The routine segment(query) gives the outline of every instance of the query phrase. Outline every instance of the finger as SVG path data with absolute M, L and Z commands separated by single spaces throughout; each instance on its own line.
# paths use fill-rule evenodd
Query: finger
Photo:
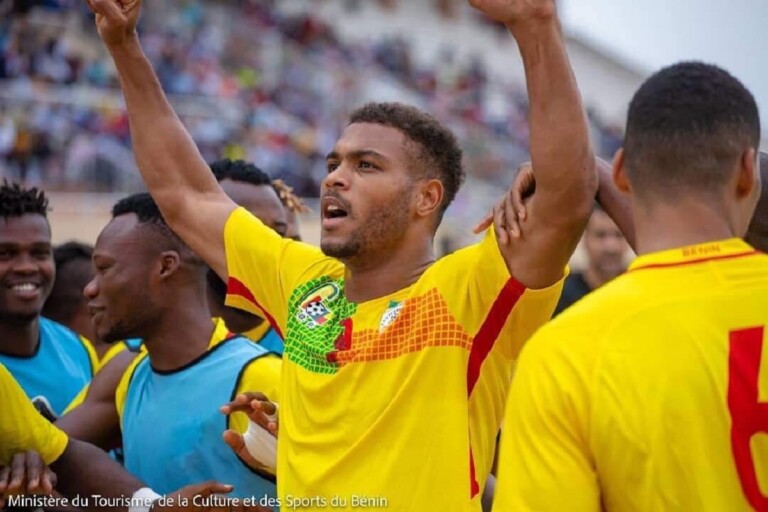
M 42 489 L 45 494 L 51 494 L 56 486 L 57 480 L 57 476 L 53 471 L 46 467 L 43 474 L 41 484 Z
M 41 473 L 43 469 L 43 461 L 37 453 L 33 451 L 28 451 L 25 458 L 26 462 L 27 492 L 31 494 L 39 494 L 41 490 L 40 485 L 39 487 Z
M 523 220 L 525 213 L 525 206 L 523 200 L 523 195 L 529 186 L 529 180 L 525 179 L 518 181 L 517 179 L 511 190 L 509 195 L 511 196 L 512 204 L 519 217 Z
M 493 211 L 491 210 L 473 229 L 473 233 L 478 234 L 482 232 L 488 228 L 492 224 L 493 220 Z
M 6 489 L 9 483 L 11 469 L 10 466 L 5 466 L 0 468 L 0 494 L 2 494 Z
M 7 493 L 22 493 L 22 486 L 25 479 L 25 459 L 23 453 L 19 453 L 13 457 L 11 465 L 11 479 L 7 489 Z
M 210 496 L 211 494 L 226 493 L 230 493 L 234 488 L 232 485 L 219 483 L 219 482 L 210 481 L 204 483 L 200 485 L 200 490 L 195 494 L 202 497 Z
M 234 399 L 220 408 L 223 413 L 228 414 L 235 411 L 247 412 L 251 409 L 250 404 L 253 400 L 261 400 L 266 401 L 270 400 L 262 393 L 258 392 L 247 392 L 238 394 Z
M 267 426 L 267 428 L 271 434 L 273 434 L 276 438 L 278 434 L 278 422 L 274 421 L 275 422 L 269 422 Z
M 93 11 L 104 16 L 108 19 L 113 21 L 120 20 L 124 20 L 123 9 L 122 11 L 121 5 L 113 0 L 89 0 L 89 3 Z
M 522 231 L 519 222 L 518 216 L 513 204 L 512 194 L 505 194 L 505 222 L 511 236 L 516 239 L 522 237 Z
M 238 454 L 245 449 L 245 443 L 243 435 L 233 430 L 229 429 L 223 433 L 223 438 L 226 443 L 234 452 Z
M 254 411 L 259 411 L 267 416 L 274 416 L 277 411 L 277 407 L 274 403 L 269 401 L 253 400 L 251 402 L 251 406 Z
M 503 245 L 506 245 L 508 241 L 508 234 L 506 228 L 504 217 L 504 213 L 503 209 L 500 205 L 494 206 L 494 225 L 498 239 L 499 243 Z

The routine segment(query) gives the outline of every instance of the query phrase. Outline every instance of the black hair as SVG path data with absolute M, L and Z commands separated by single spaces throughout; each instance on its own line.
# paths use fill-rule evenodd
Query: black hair
M 751 93 L 735 78 L 724 70 L 715 66 L 698 62 L 684 62 L 663 69 L 651 76 L 635 94 L 629 107 L 624 144 L 624 159 L 626 171 L 636 193 L 642 198 L 650 195 L 672 200 L 692 190 L 717 195 L 730 177 L 729 172 L 748 146 L 757 149 L 760 138 L 760 123 L 757 105 Z
M 373 123 L 397 129 L 418 146 L 416 157 L 423 174 L 440 180 L 444 188 L 444 195 L 439 212 L 439 219 L 454 199 L 464 179 L 465 174 L 462 164 L 462 151 L 454 134 L 434 117 L 414 107 L 398 103 L 369 103 L 352 112 L 349 124 L 360 123 Z
M 137 216 L 139 223 L 152 227 L 156 233 L 160 235 L 166 242 L 169 249 L 174 250 L 180 254 L 182 258 L 188 262 L 200 265 L 202 262 L 198 256 L 185 244 L 167 224 L 157 204 L 149 193 L 136 193 L 120 200 L 114 205 L 111 212 L 113 218 L 128 214 L 133 214 Z
M 92 277 L 92 271 L 84 272 L 81 267 L 69 268 L 71 263 L 80 262 L 90 266 L 93 252 L 93 246 L 75 241 L 70 241 L 55 247 L 53 251 L 53 255 L 56 267 L 56 276 L 51 293 L 44 305 L 42 315 L 60 323 L 66 324 L 73 318 L 80 308 L 83 300 L 83 290 Z M 67 271 L 61 271 L 66 267 Z
M 26 214 L 38 214 L 47 217 L 49 202 L 44 192 L 34 187 L 29 189 L 23 188 L 19 183 L 11 183 L 4 179 L 0 188 L 0 217 L 6 218 L 15 217 L 19 217 Z
M 209 164 L 210 168 L 218 182 L 228 179 L 233 181 L 246 183 L 258 186 L 272 186 L 272 178 L 265 172 L 254 164 L 240 160 L 220 159 Z

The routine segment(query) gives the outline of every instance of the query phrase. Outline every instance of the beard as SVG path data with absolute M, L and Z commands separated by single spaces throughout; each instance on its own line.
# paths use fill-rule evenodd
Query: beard
M 410 195 L 406 189 L 396 196 L 395 200 L 387 203 L 387 209 L 374 209 L 370 215 L 355 229 L 349 235 L 346 240 L 338 241 L 321 241 L 320 247 L 323 253 L 327 256 L 348 262 L 353 261 L 364 261 L 371 255 L 382 255 L 382 251 L 386 252 L 387 247 L 395 246 L 404 236 L 410 221 Z

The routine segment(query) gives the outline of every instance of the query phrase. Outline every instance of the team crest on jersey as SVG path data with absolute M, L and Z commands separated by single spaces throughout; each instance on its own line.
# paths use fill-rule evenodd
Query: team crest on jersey
M 299 300 L 297 318 L 302 324 L 311 329 L 322 326 L 333 319 L 335 315 L 329 306 L 340 294 L 340 289 L 337 283 L 333 282 L 326 282 L 311 290 L 307 293 Z
M 380 334 L 382 332 L 396 320 L 400 313 L 403 308 L 404 302 L 400 301 L 390 301 L 388 306 L 381 318 L 379 329 Z

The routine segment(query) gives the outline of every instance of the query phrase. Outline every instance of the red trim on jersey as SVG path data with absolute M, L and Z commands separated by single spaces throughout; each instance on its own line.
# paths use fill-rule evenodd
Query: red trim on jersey
M 470 476 L 471 494 L 471 498 L 473 498 L 480 493 L 479 483 L 477 482 L 473 454 L 471 446 L 470 447 L 469 457 L 470 463 Z
M 247 286 L 236 278 L 230 276 L 227 285 L 227 293 L 233 295 L 239 296 L 251 302 L 263 312 L 267 320 L 281 338 L 283 338 L 283 335 L 278 325 L 273 317 L 267 312 L 265 308 L 260 305 L 253 294 Z
M 524 285 L 511 277 L 501 290 L 491 307 L 484 321 L 473 340 L 469 356 L 467 374 L 467 397 L 469 398 L 479 378 L 482 364 L 492 349 L 510 313 L 526 289 Z M 470 440 L 469 466 L 470 472 L 471 498 L 474 498 L 480 491 L 476 476 L 475 465 Z
M 483 323 L 474 338 L 469 356 L 467 376 L 467 396 L 470 396 L 479 377 L 482 364 L 492 348 L 511 311 L 526 289 L 524 285 L 511 277 L 501 290 L 490 309 Z
M 631 272 L 639 270 L 676 267 L 701 263 L 711 261 L 732 259 L 761 254 L 761 252 L 756 250 L 746 252 L 716 256 L 701 258 L 692 260 L 662 263 L 652 263 L 645 265 L 641 265 L 631 269 L 627 272 Z

